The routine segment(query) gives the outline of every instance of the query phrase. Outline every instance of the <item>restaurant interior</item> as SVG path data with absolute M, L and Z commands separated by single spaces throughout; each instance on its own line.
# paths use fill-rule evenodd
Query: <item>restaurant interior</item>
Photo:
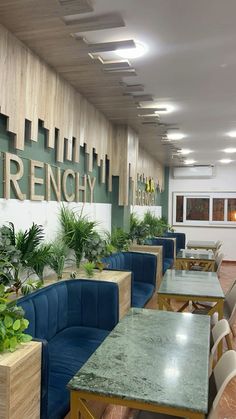
M 236 57 L 235 0 L 0 0 L 0 358 L 0 419 L 236 419 L 236 116 Z

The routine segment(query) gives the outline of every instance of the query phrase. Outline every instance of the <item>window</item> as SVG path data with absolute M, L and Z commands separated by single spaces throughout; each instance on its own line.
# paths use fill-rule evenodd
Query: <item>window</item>
M 183 198 L 185 197 L 181 196 L 177 196 L 176 199 L 176 221 L 179 222 L 183 222 L 183 201 L 184 203 Z
M 187 198 L 186 213 L 186 220 L 198 220 L 205 221 L 209 219 L 209 198 Z
M 186 225 L 236 225 L 236 193 L 183 193 L 185 194 L 178 193 L 174 193 L 173 202 L 173 224 Z
M 236 222 L 236 199 L 228 199 L 228 206 L 227 219 L 228 221 L 232 221 Z
M 222 198 L 213 198 L 213 209 L 212 220 L 215 221 L 224 221 L 224 199 Z

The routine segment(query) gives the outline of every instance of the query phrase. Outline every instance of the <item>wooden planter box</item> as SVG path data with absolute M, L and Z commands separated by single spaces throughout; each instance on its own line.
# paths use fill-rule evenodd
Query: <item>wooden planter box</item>
M 20 345 L 15 352 L 12 353 L 8 352 L 0 355 L 0 419 L 40 419 L 40 396 L 41 374 L 41 343 L 37 342 L 28 342 L 30 343 Z

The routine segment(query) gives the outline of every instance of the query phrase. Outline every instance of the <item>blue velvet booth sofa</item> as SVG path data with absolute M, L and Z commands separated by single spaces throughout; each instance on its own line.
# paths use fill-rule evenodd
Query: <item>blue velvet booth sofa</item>
M 163 255 L 162 253 L 163 259 L 163 276 L 166 271 L 166 270 L 169 269 L 173 268 L 175 257 L 175 250 L 174 241 L 169 238 L 164 238 L 154 237 L 156 238 L 145 239 L 145 244 L 156 246 L 162 246 L 163 248 Z
M 166 232 L 163 236 L 163 237 L 170 238 L 175 238 L 176 240 L 176 252 L 177 254 L 180 249 L 185 249 L 186 241 L 186 235 L 185 233 L 177 232 Z
M 103 258 L 103 262 L 107 264 L 107 269 L 112 270 L 118 270 L 131 271 L 132 275 L 131 288 L 131 306 L 141 308 L 148 302 L 154 293 L 156 288 L 157 259 L 156 255 L 146 253 L 136 252 L 121 252 L 110 255 L 109 257 Z
M 81 367 L 115 326 L 119 320 L 118 305 L 118 289 L 117 284 L 108 282 L 73 279 L 73 280 L 61 281 L 41 289 L 29 295 L 19 299 L 17 304 L 23 307 L 26 317 L 29 321 L 28 333 L 36 340 L 42 341 L 42 369 L 41 392 L 41 419 L 62 419 L 69 412 L 69 392 L 66 387 L 69 381 Z

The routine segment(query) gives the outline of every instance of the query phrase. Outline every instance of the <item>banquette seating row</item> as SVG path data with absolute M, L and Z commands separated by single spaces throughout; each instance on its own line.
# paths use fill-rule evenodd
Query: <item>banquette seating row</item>
M 42 342 L 41 394 L 41 419 L 63 419 L 69 410 L 69 392 L 66 387 L 68 382 L 88 359 L 118 322 L 118 286 L 114 283 L 99 281 L 81 280 L 75 279 L 71 280 L 61 281 L 41 289 L 18 300 L 18 304 L 25 310 L 25 316 L 29 321 L 29 326 L 27 331 L 34 339 Z
M 119 292 L 118 285 L 112 282 L 107 282 L 100 280 L 70 279 L 52 284 L 19 299 L 18 304 L 25 310 L 25 316 L 29 321 L 29 326 L 27 331 L 34 339 L 42 342 L 41 419 L 63 419 L 69 410 L 69 392 L 66 387 L 68 382 L 88 359 L 119 321 Z M 124 270 L 132 272 L 131 306 L 143 307 L 152 296 L 155 290 L 156 282 L 157 256 L 151 254 L 130 252 L 123 252 L 113 255 L 105 260 L 111 270 Z

